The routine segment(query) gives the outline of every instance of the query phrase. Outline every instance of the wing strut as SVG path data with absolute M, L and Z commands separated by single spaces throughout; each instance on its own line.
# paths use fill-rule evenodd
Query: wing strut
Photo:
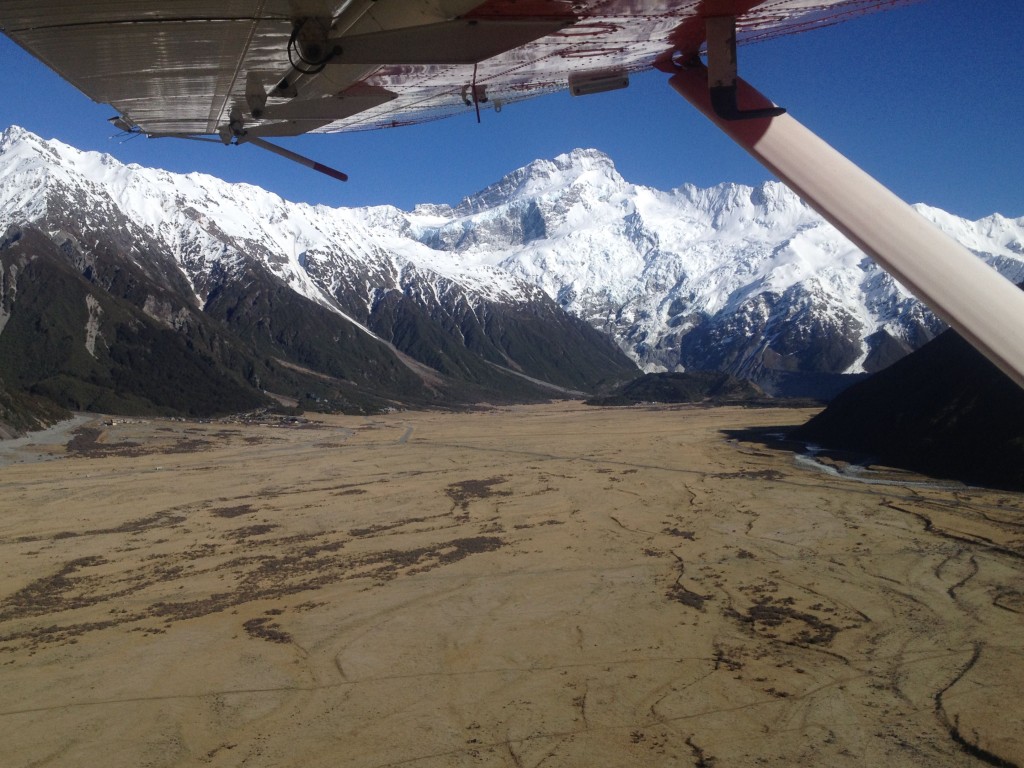
M 838 229 L 918 297 L 1020 386 L 1024 387 L 1024 292 L 921 216 L 907 204 L 788 114 L 736 121 L 719 115 L 712 101 L 708 71 L 698 60 L 675 71 L 669 82 L 671 86 Z M 773 103 L 740 78 L 736 80 L 738 102 L 757 110 L 773 108 Z
M 236 144 L 250 144 L 266 150 L 304 166 L 329 176 L 340 181 L 348 181 L 347 174 L 280 146 L 269 142 L 257 137 L 243 134 L 236 138 Z
M 271 152 L 292 161 L 341 181 L 348 181 L 347 174 L 313 160 L 303 155 L 271 143 L 258 137 L 249 135 L 243 130 L 233 124 L 231 132 L 225 131 L 220 139 L 199 135 L 180 133 L 146 134 L 149 138 L 173 138 L 222 144 L 229 144 L 233 142 L 238 145 L 248 143 Z M 143 132 L 126 118 L 118 116 L 108 120 L 112 125 L 123 132 L 134 136 L 143 135 Z

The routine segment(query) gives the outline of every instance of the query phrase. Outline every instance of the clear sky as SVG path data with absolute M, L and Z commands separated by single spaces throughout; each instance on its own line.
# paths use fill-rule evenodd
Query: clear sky
M 0 127 L 14 124 L 83 149 L 105 151 L 121 160 L 181 172 L 198 171 L 267 188 L 288 199 L 337 206 L 392 204 L 408 210 L 418 203 L 454 203 L 534 159 L 549 158 L 577 147 L 595 147 L 609 154 L 626 180 L 667 190 L 688 182 L 705 187 L 724 181 L 755 184 L 771 176 L 670 89 L 662 73 L 636 75 L 628 90 L 574 99 L 564 92 L 506 106 L 500 114 L 485 110 L 479 126 L 470 108 L 465 115 L 424 125 L 360 133 L 303 137 L 279 142 L 351 175 L 345 185 L 252 147 L 230 147 L 169 139 L 117 139 L 105 119 L 115 114 L 108 106 L 96 105 L 1 35 L 0 53 L 6 84 L 0 104 Z M 740 48 L 741 75 L 910 203 L 923 202 L 972 219 L 997 212 L 1014 217 L 1024 216 L 1024 23 L 1022 0 L 924 0 L 815 31 Z

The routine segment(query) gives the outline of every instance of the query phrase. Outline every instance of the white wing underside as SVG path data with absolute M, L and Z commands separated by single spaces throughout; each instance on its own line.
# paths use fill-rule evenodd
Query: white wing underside
M 627 73 L 645 69 L 673 50 L 696 53 L 703 41 L 704 2 L 696 0 L 583 0 L 571 3 L 554 0 L 325 0 L 176 0 L 106 0 L 102 2 L 19 0 L 0 6 L 0 29 L 95 101 L 111 105 L 130 124 L 149 134 L 216 134 L 238 119 L 255 135 L 266 136 L 385 127 L 432 119 L 479 106 L 494 106 L 566 87 L 570 76 L 606 70 Z M 892 0 L 723 0 L 718 6 L 740 12 L 740 38 L 755 39 L 800 30 L 892 4 Z M 289 43 L 298 19 L 324 20 L 332 52 L 316 75 L 299 74 Z M 292 92 L 273 92 L 281 80 L 291 80 Z

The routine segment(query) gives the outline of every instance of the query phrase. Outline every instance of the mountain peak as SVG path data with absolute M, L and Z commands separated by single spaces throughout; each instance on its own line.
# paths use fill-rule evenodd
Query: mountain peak
M 91 166 L 106 169 L 120 169 L 126 166 L 110 154 L 96 151 L 82 150 L 64 143 L 57 139 L 45 139 L 34 133 L 17 125 L 12 125 L 0 133 L 0 154 L 11 155 L 7 163 L 12 159 L 29 160 L 35 162 L 41 161 L 52 168 L 74 168 L 78 173 Z
M 577 183 L 620 186 L 626 183 L 617 171 L 611 158 L 599 150 L 578 148 L 550 159 L 538 159 L 504 176 L 501 180 L 474 194 L 463 199 L 456 208 L 457 215 L 466 215 L 480 212 L 521 198 L 535 198 L 554 192 L 563 190 Z
M 5 147 L 27 136 L 31 137 L 35 135 L 17 125 L 12 125 L 0 132 L 0 147 Z
M 602 151 L 592 148 L 576 148 L 567 153 L 556 156 L 551 162 L 561 169 L 566 170 L 573 168 L 579 168 L 585 170 L 601 169 L 616 170 L 611 158 Z
M 0 154 L 5 154 L 21 146 L 30 147 L 36 151 L 45 150 L 48 146 L 45 140 L 33 133 L 17 125 L 13 125 L 0 132 Z

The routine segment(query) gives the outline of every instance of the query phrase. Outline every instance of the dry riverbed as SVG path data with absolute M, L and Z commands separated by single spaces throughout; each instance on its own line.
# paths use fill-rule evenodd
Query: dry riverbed
M 317 423 L 287 425 L 158 421 L 79 425 L 60 446 L 23 443 L 0 471 L 0 750 L 4 766 L 620 766 L 937 766 L 1024 765 L 1024 560 L 1024 495 L 926 484 L 875 485 L 827 474 L 744 437 L 744 430 L 801 423 L 809 411 L 675 408 L 606 409 L 554 404 L 462 414 L 404 413 L 378 417 L 318 417 Z

